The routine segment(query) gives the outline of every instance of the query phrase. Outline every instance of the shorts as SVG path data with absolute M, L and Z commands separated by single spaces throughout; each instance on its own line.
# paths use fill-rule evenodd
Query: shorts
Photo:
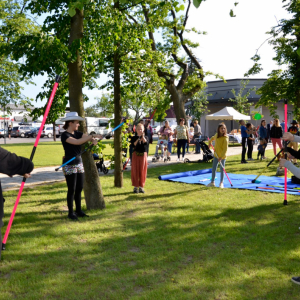
M 84 173 L 84 168 L 82 163 L 75 165 L 67 165 L 62 168 L 63 170 L 64 176 L 69 175 L 71 175 L 77 173 Z

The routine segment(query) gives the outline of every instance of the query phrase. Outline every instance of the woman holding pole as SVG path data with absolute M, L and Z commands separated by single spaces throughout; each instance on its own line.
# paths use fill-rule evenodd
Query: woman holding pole
M 78 116 L 77 112 L 68 112 L 65 118 L 61 119 L 66 124 L 62 127 L 66 130 L 61 136 L 61 140 L 64 148 L 65 154 L 63 159 L 63 163 L 67 162 L 74 157 L 76 158 L 68 164 L 63 167 L 63 172 L 65 176 L 68 189 L 67 196 L 67 203 L 69 212 L 67 217 L 72 220 L 76 220 L 80 217 L 88 217 L 81 209 L 81 193 L 83 188 L 84 178 L 84 170 L 81 156 L 79 155 L 81 152 L 81 147 L 85 142 L 91 141 L 95 146 L 97 143 L 96 137 L 102 139 L 102 135 L 88 135 L 78 131 L 79 121 L 84 121 L 84 118 Z M 74 214 L 73 207 L 73 202 L 75 198 L 76 211 Z

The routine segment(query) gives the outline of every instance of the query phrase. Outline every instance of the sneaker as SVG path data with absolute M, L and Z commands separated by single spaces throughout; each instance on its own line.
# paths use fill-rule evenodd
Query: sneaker
M 299 285 L 300 285 L 300 277 L 292 277 L 291 281 L 292 279 L 292 283 L 293 282 Z
M 82 211 L 79 212 L 77 212 L 75 213 L 77 217 L 90 217 Z
M 184 157 L 183 158 L 182 156 L 181 161 L 184 161 Z
M 139 189 L 136 187 L 135 186 L 133 192 L 135 193 L 139 193 Z
M 245 164 L 249 162 L 246 161 L 241 161 L 241 164 Z
M 215 187 L 215 182 L 212 182 L 208 184 L 207 187 Z
M 145 193 L 145 190 L 141 187 L 139 187 L 139 193 Z
M 219 188 L 224 188 L 224 187 L 223 183 L 220 183 Z
M 68 216 L 69 219 L 74 220 L 78 220 L 78 216 L 77 218 L 76 214 L 72 213 L 69 213 Z
M 178 157 L 176 161 L 180 161 L 180 159 Z
M 248 158 L 249 161 L 255 160 L 252 158 Z

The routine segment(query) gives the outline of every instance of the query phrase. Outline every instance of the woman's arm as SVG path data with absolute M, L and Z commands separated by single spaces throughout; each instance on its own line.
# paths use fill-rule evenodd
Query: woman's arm
M 98 138 L 101 139 L 104 137 L 101 135 L 95 135 L 97 134 L 91 135 L 83 134 L 81 138 L 80 139 L 76 139 L 72 137 L 67 138 L 66 141 L 68 143 L 74 145 L 81 145 L 87 142 L 87 141 L 91 141 L 93 140 L 94 142 L 94 138 Z

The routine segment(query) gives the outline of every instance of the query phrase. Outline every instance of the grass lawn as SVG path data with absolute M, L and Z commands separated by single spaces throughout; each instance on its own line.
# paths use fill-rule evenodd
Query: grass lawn
M 62 158 L 64 154 L 63 147 L 60 141 L 55 142 L 41 142 L 39 143 L 33 160 L 35 167 L 39 167 L 54 166 L 60 165 L 62 162 Z M 34 143 L 28 143 L 24 144 L 15 144 L 1 145 L 1 147 L 20 156 L 23 156 L 29 158 L 31 154 L 33 147 Z M 112 139 L 108 140 L 102 140 L 106 147 L 103 152 L 103 153 L 107 155 L 113 154 L 114 152 L 110 145 L 113 140 Z M 154 155 L 155 151 L 156 143 L 150 145 L 149 155 Z
M 299 299 L 300 287 L 290 281 L 291 276 L 300 274 L 300 197 L 288 195 L 289 206 L 283 206 L 283 194 L 278 194 L 244 190 L 209 188 L 202 186 L 158 181 L 158 175 L 188 170 L 211 167 L 211 164 L 178 164 L 149 169 L 146 185 L 146 194 L 133 194 L 129 172 L 124 173 L 124 189 L 113 188 L 113 176 L 100 177 L 107 209 L 88 212 L 91 217 L 75 222 L 67 220 L 66 193 L 65 183 L 36 187 L 24 190 L 0 266 L 0 299 L 177 299 L 213 299 L 218 300 L 231 299 Z M 232 156 L 227 161 L 227 172 L 257 174 L 267 162 L 252 162 L 247 165 L 239 164 L 240 156 Z M 5 227 L 18 191 L 5 192 Z M 275 163 L 265 175 L 275 175 Z

